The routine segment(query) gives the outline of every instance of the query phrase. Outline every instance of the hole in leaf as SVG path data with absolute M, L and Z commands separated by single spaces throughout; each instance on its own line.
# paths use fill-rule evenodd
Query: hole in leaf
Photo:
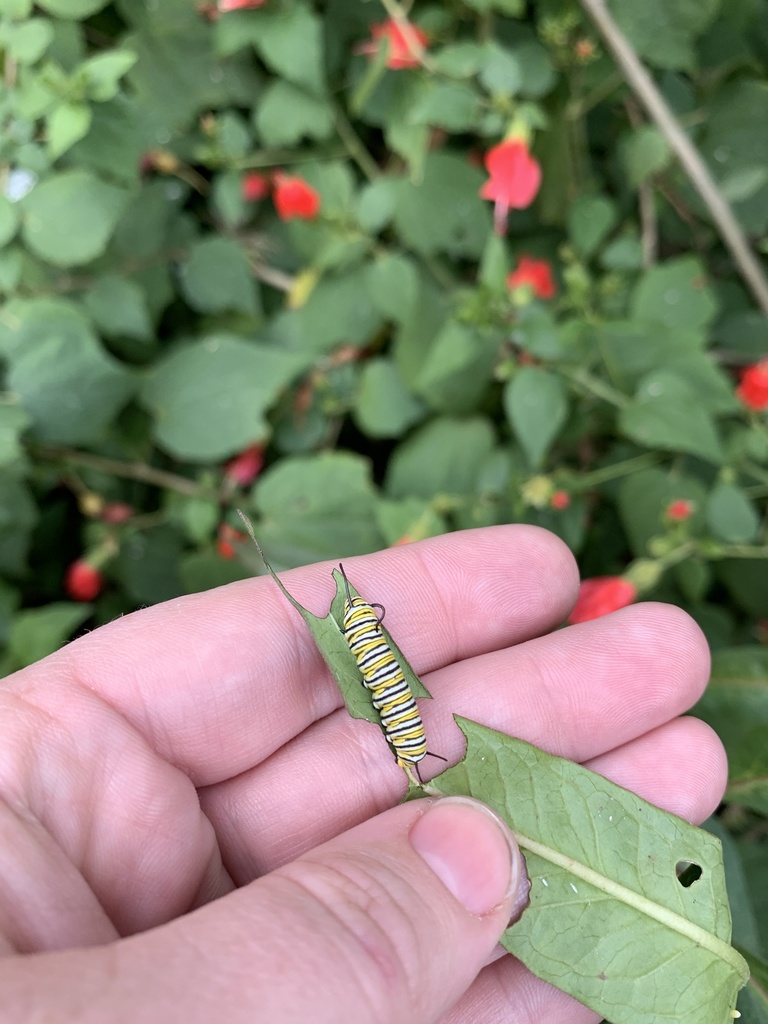
M 676 863 L 676 872 L 677 878 L 682 887 L 688 888 L 700 878 L 703 872 L 701 866 L 686 860 L 682 860 Z

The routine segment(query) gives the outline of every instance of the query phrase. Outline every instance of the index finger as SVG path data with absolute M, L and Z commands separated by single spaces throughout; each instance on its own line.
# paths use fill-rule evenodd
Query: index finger
M 313 723 L 341 706 L 341 697 L 304 623 L 269 578 L 260 577 L 171 601 L 131 614 L 93 632 L 15 677 L 15 685 L 34 686 L 38 702 L 55 688 L 56 714 L 62 714 L 61 687 L 83 686 L 106 701 L 138 729 L 161 756 L 184 771 L 199 786 L 215 783 L 254 766 Z M 575 599 L 579 575 L 569 549 L 553 535 L 536 527 L 511 525 L 470 530 L 345 560 L 345 570 L 363 597 L 387 606 L 387 626 L 418 674 L 543 634 L 563 621 Z M 299 602 L 318 614 L 326 615 L 334 590 L 328 562 L 281 573 L 287 588 Z

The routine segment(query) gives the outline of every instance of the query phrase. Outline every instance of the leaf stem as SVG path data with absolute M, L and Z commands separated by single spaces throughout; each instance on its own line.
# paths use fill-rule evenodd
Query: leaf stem
M 172 490 L 190 496 L 199 496 L 206 490 L 197 481 L 150 466 L 142 462 L 127 462 L 77 450 L 69 447 L 56 445 L 44 446 L 35 445 L 32 449 L 34 455 L 49 461 L 60 461 L 73 465 L 91 469 L 113 476 L 136 480 Z

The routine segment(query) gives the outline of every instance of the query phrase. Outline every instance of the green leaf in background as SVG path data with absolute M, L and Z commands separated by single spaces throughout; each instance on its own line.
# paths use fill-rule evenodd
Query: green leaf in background
M 99 277 L 95 284 L 84 296 L 84 304 L 98 328 L 108 336 L 125 336 L 145 340 L 152 336 L 153 328 L 143 289 L 134 281 L 129 278 L 106 274 Z
M 637 557 L 648 556 L 647 544 L 650 539 L 662 532 L 664 512 L 671 503 L 677 500 L 692 501 L 694 509 L 689 526 L 695 530 L 701 526 L 707 490 L 700 481 L 674 470 L 666 471 L 659 468 L 650 468 L 628 475 L 621 483 L 618 494 L 618 507 L 623 527 L 629 540 L 633 554 Z
M 708 723 L 716 730 L 726 749 L 729 765 L 729 783 L 725 798 L 727 802 L 749 807 L 763 814 L 768 814 L 768 704 L 768 647 L 744 647 L 717 650 L 713 657 L 712 674 L 708 688 L 694 709 L 694 714 Z
M 154 366 L 142 389 L 141 399 L 155 416 L 155 433 L 158 443 L 180 458 L 202 462 L 220 460 L 267 436 L 268 428 L 264 414 L 276 401 L 280 392 L 303 366 L 303 361 L 297 354 L 285 352 L 225 334 L 216 334 L 184 346 Z
M 188 594 L 196 593 L 226 585 L 251 576 L 251 571 L 237 559 L 225 559 L 216 551 L 193 551 L 180 558 L 178 569 L 182 592 Z
M 525 856 L 531 884 L 531 903 L 520 920 L 505 932 L 501 943 L 532 971 L 617 1024 L 658 1024 L 659 1019 L 673 1019 L 679 1024 L 726 1023 L 749 973 L 746 963 L 730 945 L 731 926 L 719 840 L 574 763 L 549 755 L 522 741 L 457 717 L 468 742 L 465 759 L 430 782 L 428 791 L 472 796 L 488 804 L 509 823 Z M 702 875 L 687 888 L 677 877 L 685 863 L 699 865 Z
M 642 125 L 634 130 L 625 143 L 623 157 L 628 177 L 632 185 L 636 187 L 652 175 L 664 169 L 670 163 L 672 156 L 669 146 L 661 132 L 653 125 Z
M 568 400 L 561 378 L 556 374 L 533 367 L 522 367 L 508 382 L 504 389 L 503 403 L 507 418 L 532 468 L 538 468 L 543 462 L 546 454 L 566 420 L 568 412 Z
M 631 315 L 635 319 L 672 328 L 694 329 L 708 327 L 717 312 L 717 302 L 707 283 L 704 267 L 696 257 L 685 256 L 656 266 L 645 273 L 634 291 L 631 304 Z
M 20 442 L 20 435 L 32 422 L 31 417 L 24 409 L 5 400 L 0 402 L 0 467 L 5 466 L 13 462 L 23 454 Z
M 19 223 L 19 218 L 18 207 L 13 203 L 4 195 L 0 195 L 0 247 L 4 246 L 15 236 Z
M 50 157 L 55 160 L 73 146 L 77 141 L 85 136 L 90 128 L 92 117 L 91 109 L 87 104 L 79 103 L 65 103 L 56 107 L 46 118 L 48 149 Z
M 287 457 L 261 475 L 254 488 L 254 500 L 262 518 L 258 526 L 262 545 L 272 561 L 281 567 L 305 564 L 327 558 L 339 558 L 373 551 L 381 546 L 381 537 L 374 521 L 375 497 L 369 461 L 345 452 L 330 452 L 307 456 Z
M 113 99 L 118 90 L 120 80 L 136 62 L 137 54 L 130 50 L 115 49 L 108 53 L 99 54 L 82 63 L 78 70 L 78 76 L 85 80 L 89 99 L 99 102 L 103 102 Z
M 461 414 L 474 412 L 488 389 L 493 367 L 504 336 L 498 329 L 481 331 L 450 318 L 434 339 L 427 353 L 415 384 L 415 390 L 434 409 L 447 413 Z
M 694 44 L 696 37 L 706 29 L 718 11 L 720 0 L 679 0 L 675 3 L 669 3 L 664 0 L 646 0 L 642 5 L 630 0 L 614 0 L 612 11 L 619 24 L 640 54 L 656 67 L 693 70 L 696 63 Z
M 747 949 L 739 949 L 752 973 L 746 987 L 740 995 L 738 1006 L 744 1020 L 752 1024 L 768 1024 L 768 962 L 763 958 L 759 958 Z
M 367 291 L 375 308 L 381 315 L 398 323 L 406 321 L 419 297 L 419 280 L 417 267 L 411 259 L 398 255 L 389 255 L 377 259 L 368 266 L 365 276 Z
M 122 541 L 118 557 L 112 567 L 112 571 L 135 602 L 141 605 L 169 600 L 181 594 L 183 590 L 179 574 L 179 563 L 182 545 L 178 531 L 169 526 L 164 525 L 132 533 Z
M 92 605 L 79 603 L 53 602 L 44 607 L 24 610 L 17 614 L 11 627 L 8 646 L 14 668 L 22 668 L 56 651 L 92 613 Z
M 74 20 L 88 17 L 103 9 L 107 4 L 108 0 L 38 0 L 38 5 L 49 13 L 60 17 Z
M 40 18 L 31 18 L 28 20 L 7 28 L 5 38 L 8 56 L 19 65 L 35 64 L 43 55 L 53 40 L 54 36 L 54 27 L 48 19 Z
M 284 315 L 294 321 L 295 347 L 299 348 L 309 356 L 327 352 L 342 344 L 363 345 L 381 327 L 382 319 L 371 300 L 366 287 L 366 272 L 362 267 L 351 272 L 325 277 L 314 290 L 304 306 Z
M 39 520 L 39 509 L 28 486 L 7 471 L 0 474 L 0 572 L 5 576 L 18 576 L 24 573 L 31 540 L 32 529 Z
M 743 491 L 733 484 L 721 481 L 715 486 L 708 499 L 706 509 L 707 523 L 715 536 L 729 543 L 739 544 L 752 542 L 757 536 L 760 525 L 759 517 L 752 503 Z
M 521 89 L 524 81 L 522 64 L 515 54 L 497 43 L 489 40 L 485 45 L 484 59 L 478 77 L 484 88 L 492 95 L 497 94 L 508 96 L 515 96 Z
M 413 497 L 394 501 L 379 499 L 376 505 L 376 522 L 388 547 L 405 541 L 410 542 L 440 535 L 447 531 L 447 525 L 444 517 L 438 514 L 428 502 Z
M 246 257 L 241 246 L 233 240 L 219 237 L 204 238 L 192 246 L 189 257 L 180 265 L 180 277 L 182 290 L 192 308 L 208 313 L 221 313 L 229 311 L 240 311 L 254 316 L 258 311 L 257 295 L 253 277 Z
M 420 93 L 411 109 L 409 118 L 412 123 L 432 126 L 449 131 L 458 132 L 471 130 L 477 122 L 480 110 L 480 96 L 472 86 L 464 82 L 446 81 L 439 81 L 435 79 L 425 79 Z
M 604 196 L 579 196 L 570 207 L 568 215 L 568 230 L 571 241 L 578 252 L 587 259 L 594 253 L 615 225 L 617 218 L 617 210 L 615 204 Z
M 392 498 L 419 497 L 428 500 L 440 495 L 470 495 L 474 493 L 483 463 L 493 449 L 495 439 L 493 431 L 487 420 L 479 417 L 464 419 L 441 417 L 432 420 L 399 446 L 389 461 L 385 482 L 385 492 Z
M 422 254 L 444 251 L 454 256 L 478 257 L 482 252 L 490 229 L 490 206 L 478 196 L 485 177 L 479 170 L 449 154 L 433 153 L 425 162 L 423 180 L 417 185 L 407 181 L 401 181 L 396 194 L 395 226 L 404 243 Z
M 397 438 L 411 426 L 423 418 L 425 411 L 423 404 L 407 390 L 392 360 L 383 357 L 368 360 L 362 370 L 359 388 L 353 410 L 353 414 L 359 428 L 371 438 Z
M 33 302 L 15 319 L 6 339 L 6 353 L 9 361 L 8 386 L 32 420 L 32 432 L 42 441 L 63 444 L 81 444 L 97 440 L 134 391 L 135 379 L 130 370 L 104 351 L 81 313 L 64 301 L 42 299 Z
M 256 109 L 255 123 L 260 136 L 264 143 L 269 146 L 295 145 L 302 138 L 324 139 L 331 135 L 334 127 L 332 110 L 327 102 L 288 82 L 280 80 L 270 85 L 265 91 Z
M 89 172 L 76 170 L 60 173 L 36 186 L 21 202 L 23 218 L 22 235 L 26 244 L 33 253 L 56 266 L 69 267 L 87 263 L 103 253 L 128 200 L 128 195 L 124 190 L 105 183 Z
M 325 93 L 325 64 L 322 25 L 320 18 L 304 3 L 299 2 L 280 10 L 261 10 L 253 17 L 258 29 L 253 38 L 253 42 L 261 58 L 267 66 L 289 81 L 321 96 Z
M 724 456 L 718 432 L 710 415 L 699 406 L 696 390 L 675 374 L 662 370 L 646 377 L 641 384 L 633 402 L 622 410 L 619 416 L 619 429 L 627 437 L 646 447 L 691 453 L 717 465 L 723 462 Z

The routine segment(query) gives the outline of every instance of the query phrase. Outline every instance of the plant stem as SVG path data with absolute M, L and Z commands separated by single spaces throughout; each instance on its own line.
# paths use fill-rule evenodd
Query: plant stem
M 155 486 L 172 490 L 190 496 L 200 496 L 204 490 L 196 481 L 153 467 L 141 462 L 126 462 L 97 455 L 64 446 L 35 446 L 33 450 L 36 456 L 50 461 L 63 462 L 71 466 L 80 466 L 114 476 L 141 481 Z
M 653 467 L 661 461 L 661 456 L 654 453 L 648 453 L 578 476 L 574 490 L 589 490 L 600 484 L 611 481 L 639 470 Z
M 651 77 L 608 10 L 604 0 L 579 0 L 595 24 L 629 84 L 664 137 L 705 204 L 745 282 L 762 311 L 768 316 L 768 281 L 744 234 L 728 202 L 709 171 L 701 155 L 682 128 Z

